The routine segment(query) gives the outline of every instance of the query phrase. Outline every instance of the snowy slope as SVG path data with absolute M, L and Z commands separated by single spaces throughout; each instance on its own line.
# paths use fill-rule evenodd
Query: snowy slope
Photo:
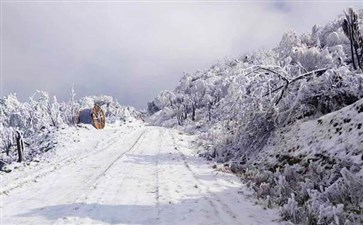
M 314 120 L 304 122 L 300 120 L 292 126 L 280 129 L 275 131 L 266 145 L 259 155 L 269 154 L 269 156 L 261 158 L 260 163 L 265 164 L 278 163 L 285 156 L 291 160 L 307 162 L 309 160 L 325 158 L 326 163 L 334 164 L 333 160 L 337 160 L 344 161 L 363 176 L 363 98 L 355 103 L 340 110 L 326 115 Z M 289 163 L 287 160 L 283 163 Z
M 299 35 L 292 31 L 286 32 L 276 48 L 269 50 L 259 50 L 232 60 L 222 61 L 206 69 L 184 74 L 173 91 L 161 91 L 148 105 L 149 121 L 153 124 L 166 127 L 174 127 L 190 133 L 200 134 L 199 143 L 205 150 L 200 154 L 219 163 L 230 164 L 231 171 L 239 173 L 256 192 L 257 197 L 266 200 L 267 205 L 281 205 L 281 214 L 283 218 L 297 224 L 355 224 L 363 224 L 363 179 L 362 164 L 363 134 L 362 121 L 363 75 L 362 70 L 354 66 L 350 40 L 351 36 L 347 34 L 346 21 L 354 18 L 355 33 L 360 39 L 363 32 L 363 9 L 348 9 L 346 15 L 341 15 L 324 26 L 314 26 L 310 33 Z
M 283 218 L 288 219 L 297 224 L 352 224 L 356 225 L 363 224 L 363 98 L 355 103 L 340 110 L 323 116 L 317 119 L 308 121 L 298 121 L 291 126 L 275 130 L 262 150 L 242 164 L 232 162 L 232 170 L 243 172 L 241 176 L 252 185 L 258 196 L 283 206 L 280 212 Z
M 61 131 L 56 156 L 39 164 L 33 163 L 26 167 L 21 167 L 8 174 L 2 174 L 1 207 L 1 224 L 147 224 L 264 224 L 277 224 L 278 213 L 274 210 L 266 210 L 252 202 L 251 195 L 236 176 L 216 171 L 208 162 L 195 156 L 191 143 L 195 141 L 192 136 L 185 135 L 171 129 L 150 127 L 135 123 L 120 126 L 109 126 L 102 130 L 96 130 L 91 127 L 77 128 L 68 128 Z

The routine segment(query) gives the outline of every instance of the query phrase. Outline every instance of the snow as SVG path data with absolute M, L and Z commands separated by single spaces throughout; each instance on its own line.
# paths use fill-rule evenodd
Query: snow
M 290 220 L 296 224 L 307 224 L 309 219 L 314 220 L 318 224 L 341 224 L 349 219 L 345 224 L 362 224 L 363 220 L 362 208 L 363 204 L 363 129 L 362 125 L 363 117 L 363 98 L 351 105 L 313 120 L 300 120 L 290 126 L 274 130 L 265 146 L 257 153 L 249 158 L 244 165 L 236 165 L 246 172 L 242 176 L 253 185 L 258 197 L 269 198 L 273 201 L 282 205 L 281 214 L 283 218 Z
M 215 170 L 212 164 L 196 156 L 196 151 L 194 147 L 195 137 L 171 129 L 148 126 L 134 122 L 108 126 L 103 130 L 95 130 L 92 126 L 70 127 L 60 130 L 58 134 L 58 142 L 55 155 L 46 161 L 33 162 L 26 166 L 22 166 L 7 174 L 2 174 L 2 185 L 1 224 L 265 224 L 278 224 L 278 214 L 276 210 L 264 209 L 253 201 L 252 194 L 236 176 Z
M 289 155 L 290 157 L 311 158 L 317 157 L 317 154 L 326 156 L 332 159 L 339 160 L 345 160 L 349 162 L 350 166 L 360 168 L 360 174 L 363 176 L 363 116 L 363 98 L 353 104 L 335 112 L 323 116 L 314 120 L 304 121 L 300 121 L 289 127 L 276 130 L 260 154 L 281 155 Z M 265 157 L 265 159 L 271 159 L 271 157 Z
M 229 164 L 231 170 L 240 174 L 255 192 L 255 196 L 269 205 L 274 204 L 281 206 L 280 212 L 283 219 L 296 224 L 363 224 L 363 198 L 362 147 L 363 139 L 362 122 L 363 72 L 354 63 L 356 56 L 351 51 L 351 44 L 344 25 L 344 15 L 340 15 L 334 20 L 321 27 L 314 26 L 311 33 L 299 35 L 293 31 L 286 32 L 279 45 L 270 50 L 259 50 L 232 60 L 228 59 L 219 62 L 209 68 L 184 75 L 173 91 L 163 91 L 148 103 L 148 121 L 154 125 L 176 128 L 188 132 L 199 135 L 198 144 L 204 147 L 203 156 L 218 163 Z M 356 36 L 360 38 L 363 31 L 363 10 L 358 8 L 356 17 L 350 8 L 349 13 L 354 20 Z
M 233 60 L 222 61 L 207 69 L 184 75 L 174 91 L 163 91 L 148 104 L 148 116 L 132 108 L 123 106 L 111 96 L 87 96 L 76 101 L 73 87 L 68 102 L 59 102 L 43 91 L 38 91 L 25 103 L 18 102 L 15 93 L 0 99 L 0 148 L 2 152 L 0 163 L 1 172 L 12 172 L 1 176 L 2 224 L 274 224 L 279 223 L 277 214 L 295 224 L 363 224 L 363 126 L 363 72 L 352 64 L 349 36 L 344 35 L 343 16 L 339 17 L 322 27 L 314 26 L 311 33 L 299 35 L 292 31 L 286 33 L 277 47 L 270 50 L 260 50 Z M 95 104 L 101 105 L 107 119 L 107 129 L 97 131 L 92 126 L 75 125 L 78 112 Z M 28 149 L 23 163 L 16 163 L 17 157 L 14 142 L 15 130 L 21 131 Z M 266 209 L 276 205 L 281 206 L 280 211 L 264 209 L 253 202 L 255 196 Z M 251 191 L 232 174 L 222 172 L 230 170 L 239 174 Z M 362 30 L 363 13 L 362 9 L 357 12 L 360 18 L 358 29 Z M 216 162 L 209 162 L 197 157 L 196 152 Z M 144 119 L 156 125 L 168 128 L 145 126 Z M 199 136 L 190 136 L 170 128 L 176 128 Z

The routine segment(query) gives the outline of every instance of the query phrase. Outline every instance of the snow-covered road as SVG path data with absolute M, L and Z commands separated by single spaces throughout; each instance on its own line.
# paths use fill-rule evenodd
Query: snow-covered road
M 190 144 L 192 137 L 170 129 L 140 125 L 119 126 L 109 127 L 103 130 L 96 130 L 83 128 L 63 131 L 63 137 L 58 146 L 57 155 L 48 161 L 30 165 L 13 172 L 2 176 L 1 204 L 2 208 L 1 224 L 37 224 L 183 224 L 187 225 L 196 224 L 242 224 L 246 225 L 255 224 L 277 224 L 277 212 L 273 210 L 264 210 L 261 206 L 255 205 L 252 198 L 248 197 L 246 189 L 236 176 L 226 173 L 218 172 L 206 161 L 196 156 Z

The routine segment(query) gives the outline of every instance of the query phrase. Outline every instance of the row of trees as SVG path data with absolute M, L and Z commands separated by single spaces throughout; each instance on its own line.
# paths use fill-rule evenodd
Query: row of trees
M 222 125 L 224 139 L 212 138 L 221 142 L 215 146 L 233 143 L 234 146 L 222 147 L 221 153 L 230 148 L 229 156 L 225 159 L 247 153 L 239 149 L 249 149 L 253 151 L 261 147 L 271 131 L 276 127 L 280 127 L 306 117 L 316 117 L 334 111 L 354 102 L 362 96 L 362 75 L 357 73 L 354 61 L 361 60 L 362 49 L 357 48 L 361 45 L 360 38 L 358 14 L 349 8 L 345 18 L 341 17 L 323 27 L 314 26 L 311 34 L 304 34 L 299 37 L 292 31 L 285 33 L 278 47 L 267 51 L 258 51 L 250 55 L 245 55 L 237 59 L 221 62 L 208 69 L 191 74 L 185 74 L 174 91 L 163 91 L 152 101 L 148 103 L 148 111 L 154 124 L 169 126 L 181 125 L 188 126 L 209 127 Z
M 180 82 L 180 84 L 175 92 L 171 91 L 165 91 L 161 92 L 155 101 L 149 102 L 148 105 L 148 113 L 153 114 L 161 109 L 165 108 L 169 108 L 175 112 L 175 116 L 179 125 L 182 125 L 184 121 L 190 117 L 191 121 L 197 121 L 197 110 L 203 108 L 207 108 L 207 117 L 208 121 L 211 121 L 212 114 L 212 110 L 217 103 L 221 98 L 223 94 L 223 90 L 220 85 L 210 85 L 205 79 L 199 78 L 192 79 L 192 75 L 186 74 Z

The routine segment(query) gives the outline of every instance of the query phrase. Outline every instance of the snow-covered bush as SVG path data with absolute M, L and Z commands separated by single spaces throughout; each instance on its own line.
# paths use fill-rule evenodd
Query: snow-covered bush
M 100 106 L 103 110 L 105 114 L 107 123 L 114 123 L 117 121 L 125 121 L 131 118 L 142 120 L 143 116 L 142 113 L 141 113 L 134 108 L 130 106 L 124 106 L 122 105 L 116 100 L 111 96 L 102 95 L 100 96 L 88 96 L 84 97 L 79 100 L 79 104 L 81 109 L 87 108 L 91 108 L 96 104 Z
M 2 152 L 6 154 L 9 154 L 12 146 L 14 145 L 14 137 L 15 133 L 13 128 L 9 127 L 4 127 L 3 124 L 0 124 L 0 135 L 1 139 L 0 144 L 0 149 L 4 150 Z
M 362 197 L 363 191 L 363 177 L 351 172 L 345 167 L 339 170 L 343 164 L 335 164 L 333 169 L 329 171 L 326 170 L 326 165 L 317 162 L 311 164 L 306 168 L 298 164 L 292 166 L 284 165 L 278 170 L 271 172 L 272 168 L 261 170 L 257 168 L 243 173 L 243 177 L 256 192 L 258 198 L 262 198 L 282 206 L 280 211 L 282 218 L 289 220 L 295 224 L 361 224 L 363 221 L 362 211 L 363 201 Z
M 64 102 L 58 102 L 55 96 L 51 99 L 48 93 L 41 91 L 37 91 L 34 95 L 30 97 L 28 102 L 20 102 L 17 98 L 15 94 L 11 94 L 0 99 L 0 140 L 1 160 L 6 163 L 10 163 L 16 159 L 16 144 L 14 140 L 16 129 L 21 132 L 25 141 L 25 160 L 30 160 L 43 153 L 55 148 L 57 141 L 57 129 L 77 124 L 79 109 L 94 107 L 94 103 L 99 105 L 103 108 L 108 123 L 113 123 L 117 121 L 135 120 L 141 120 L 143 115 L 132 107 L 121 106 L 116 100 L 109 96 L 91 96 L 85 97 L 77 101 L 75 97 L 76 95 L 73 87 L 70 92 L 70 97 L 68 101 Z

